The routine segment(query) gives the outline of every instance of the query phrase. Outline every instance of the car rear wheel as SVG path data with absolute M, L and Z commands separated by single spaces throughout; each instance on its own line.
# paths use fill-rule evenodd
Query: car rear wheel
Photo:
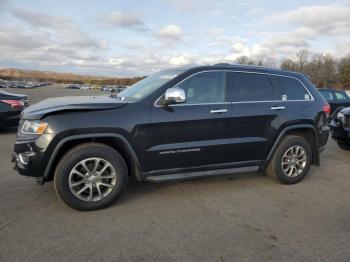
M 349 152 L 350 148 L 350 142 L 344 141 L 337 141 L 338 146 L 342 149 L 344 150 L 348 150 Z
M 287 135 L 283 140 L 278 147 L 272 158 L 269 163 L 266 171 L 269 176 L 278 179 L 281 183 L 288 184 L 293 184 L 298 182 L 304 178 L 308 171 L 310 167 L 312 160 L 312 154 L 311 147 L 305 139 L 301 137 L 292 135 Z
M 63 156 L 58 165 L 55 172 L 54 181 L 55 189 L 57 193 L 64 202 L 73 208 L 81 210 L 94 210 L 106 207 L 115 201 L 127 184 L 127 167 L 123 159 L 120 154 L 110 147 L 102 144 L 94 143 L 86 143 L 75 147 Z

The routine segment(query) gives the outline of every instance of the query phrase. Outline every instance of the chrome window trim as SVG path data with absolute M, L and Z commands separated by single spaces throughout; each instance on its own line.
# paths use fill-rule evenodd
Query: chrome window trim
M 225 70 L 219 69 L 215 69 L 211 70 L 208 70 L 197 72 L 188 76 L 172 87 L 169 88 L 175 88 L 183 82 L 191 77 L 192 77 L 198 74 L 209 72 L 223 72 L 242 73 L 257 74 L 261 74 L 269 76 L 269 75 L 283 77 L 295 79 L 300 82 L 309 95 L 310 95 L 311 99 L 307 100 L 276 100 L 256 101 L 240 101 L 232 102 L 234 101 L 229 102 L 215 103 L 211 103 L 189 104 L 173 104 L 168 106 L 182 106 L 205 105 L 226 104 L 233 104 L 250 103 L 273 102 L 309 102 L 315 101 L 314 97 L 302 81 L 295 77 L 272 73 L 258 72 L 249 71 L 233 70 L 223 69 Z M 157 105 L 157 103 L 164 94 L 163 94 L 155 100 L 154 105 L 154 107 L 165 107 L 161 105 Z M 270 84 L 273 86 L 273 83 Z

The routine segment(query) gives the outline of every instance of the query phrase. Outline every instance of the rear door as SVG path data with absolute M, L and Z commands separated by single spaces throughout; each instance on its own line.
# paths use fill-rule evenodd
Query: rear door
M 226 88 L 226 73 L 223 71 L 207 71 L 197 73 L 187 78 L 174 87 L 184 89 L 186 96 L 186 102 L 181 104 L 175 104 L 167 106 L 162 106 L 157 101 L 151 108 L 150 145 L 146 153 L 148 170 L 152 170 L 182 168 L 213 165 L 228 162 L 227 150 L 228 128 L 231 113 Z M 162 95 L 158 100 L 164 99 Z
M 232 92 L 231 100 L 232 102 L 232 116 L 230 128 L 229 151 L 232 162 L 260 161 L 266 158 L 275 138 L 277 131 L 287 118 L 286 107 L 282 101 L 274 101 L 274 96 L 273 87 L 268 74 L 237 72 L 229 74 L 228 84 Z

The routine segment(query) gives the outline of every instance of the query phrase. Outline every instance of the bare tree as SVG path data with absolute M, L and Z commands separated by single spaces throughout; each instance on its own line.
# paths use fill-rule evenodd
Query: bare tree
M 339 63 L 338 64 L 339 79 L 345 88 L 350 88 L 350 52 L 348 55 L 340 59 Z
M 308 66 L 308 71 L 311 77 L 312 82 L 317 86 L 320 87 L 329 87 L 330 84 L 335 82 L 336 81 L 337 69 L 337 62 L 335 58 L 331 55 L 329 54 L 323 54 L 317 53 L 313 55 L 311 60 Z
M 245 64 L 249 65 L 253 64 L 253 61 L 247 56 L 244 55 L 236 58 L 236 63 L 239 64 Z
M 281 69 L 293 71 L 298 71 L 297 64 L 293 60 L 289 59 L 286 59 L 281 62 Z
M 297 61 L 296 62 L 300 70 L 303 70 L 308 62 L 310 58 L 310 51 L 307 49 L 300 49 L 296 54 Z

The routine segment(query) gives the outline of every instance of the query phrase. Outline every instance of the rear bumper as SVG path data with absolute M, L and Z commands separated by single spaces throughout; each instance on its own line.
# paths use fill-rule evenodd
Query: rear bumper
M 21 116 L 21 114 L 22 110 L 17 110 L 15 111 L 11 111 L 0 119 L 0 127 L 14 127 L 18 126 Z

